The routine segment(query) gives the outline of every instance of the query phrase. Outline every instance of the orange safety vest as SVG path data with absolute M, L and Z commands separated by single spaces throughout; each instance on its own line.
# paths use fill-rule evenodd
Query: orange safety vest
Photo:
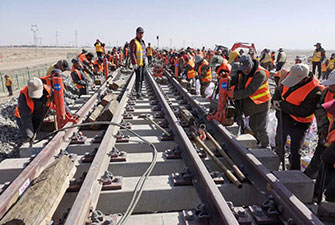
M 225 72 L 227 72 L 230 76 L 231 66 L 225 58 L 222 63 L 218 68 L 217 66 L 216 73 L 219 77 L 221 75 L 219 75 L 222 70 Z
M 87 60 L 86 55 L 84 54 L 79 54 L 78 57 L 80 60 L 80 62 L 83 62 Z
M 327 67 L 326 62 L 325 62 L 321 64 L 321 70 L 322 72 L 326 72 L 327 71 Z
M 211 67 L 208 66 L 210 64 L 207 62 L 208 61 L 204 59 L 202 63 L 199 67 L 198 69 L 198 73 L 201 74 L 201 69 L 203 65 L 207 65 L 208 67 L 208 70 L 205 77 L 203 78 L 202 79 L 202 83 L 210 82 L 212 79 L 212 74 Z
M 79 70 L 74 68 L 73 66 L 71 72 L 71 73 L 74 72 L 76 72 L 78 76 L 79 80 L 82 80 L 82 76 L 80 71 Z M 78 84 L 73 81 L 74 85 L 79 89 L 84 88 L 84 86 Z
M 286 97 L 284 97 L 284 96 L 289 89 L 288 87 L 283 85 L 282 98 L 282 99 L 291 104 L 298 106 L 301 104 L 312 90 L 317 87 L 320 86 L 319 80 L 313 76 L 313 80 L 301 87 L 297 89 L 291 93 Z M 314 117 L 314 113 L 306 117 L 300 117 L 294 116 L 290 114 L 291 117 L 295 120 L 302 123 L 309 123 L 313 122 Z
M 30 110 L 30 114 L 32 115 L 34 111 L 34 104 L 33 100 L 29 97 L 28 92 L 28 86 L 26 86 L 19 92 L 25 95 L 26 103 Z M 16 118 L 21 118 L 19 112 L 19 108 L 17 104 L 17 106 L 14 114 Z M 48 94 L 47 98 L 49 98 L 49 97 L 51 93 L 51 89 L 47 85 L 43 85 L 44 89 L 47 90 Z M 52 104 L 49 102 L 47 106 L 50 107 Z
M 101 65 L 98 61 L 98 59 L 97 59 L 93 62 L 95 63 L 93 64 L 98 66 L 98 72 L 104 71 L 103 70 L 103 66 L 101 62 Z
M 195 77 L 195 72 L 194 68 L 195 64 L 192 60 L 190 60 L 187 62 L 187 66 L 188 64 L 191 68 L 192 69 L 188 70 L 187 75 L 188 79 L 191 79 Z
M 265 71 L 267 76 L 267 80 L 261 85 L 255 93 L 248 97 L 256 104 L 261 104 L 266 102 L 270 100 L 271 98 L 270 90 L 268 82 L 269 74 L 270 74 L 269 71 L 264 68 L 260 66 L 259 66 L 255 72 L 255 73 L 259 71 Z M 249 87 L 248 86 L 251 82 L 253 78 L 254 77 L 249 77 L 246 83 L 245 88 Z M 239 81 L 241 77 L 241 73 L 239 76 Z
M 180 59 L 182 59 L 184 65 L 184 61 L 183 58 L 180 57 L 176 59 L 175 62 L 175 77 L 178 77 L 179 67 L 179 65 L 178 64 Z
M 328 90 L 328 91 L 325 97 L 324 102 L 325 103 L 330 101 L 334 99 L 334 93 L 332 93 L 332 92 Z M 332 123 L 332 121 L 333 117 L 331 113 L 327 112 L 327 116 L 330 123 Z

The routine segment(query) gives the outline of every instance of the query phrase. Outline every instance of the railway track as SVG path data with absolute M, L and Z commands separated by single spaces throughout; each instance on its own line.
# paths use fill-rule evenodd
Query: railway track
M 9 208 L 8 203 L 13 203 L 13 198 L 29 177 L 29 183 L 44 169 L 61 149 L 66 149 L 70 153 L 77 154 L 77 168 L 74 177 L 78 180 L 85 175 L 78 188 L 78 183 L 73 183 L 63 197 L 52 218 L 55 224 L 118 224 L 271 224 L 322 224 L 307 208 L 302 202 L 289 191 L 277 177 L 284 177 L 279 172 L 275 174 L 269 171 L 277 166 L 270 166 L 269 159 L 276 160 L 273 156 L 265 157 L 256 150 L 246 150 L 250 142 L 236 139 L 232 133 L 214 121 L 209 122 L 202 118 L 207 114 L 206 103 L 189 94 L 169 73 L 165 71 L 169 83 L 159 85 L 149 73 L 146 77 L 143 92 L 146 96 L 141 100 L 135 100 L 133 88 L 136 76 L 131 75 L 125 88 L 119 92 L 119 104 L 111 122 L 103 122 L 107 128 L 98 130 L 80 130 L 87 139 L 82 143 L 63 142 L 64 137 L 68 138 L 80 128 L 74 127 L 58 133 L 29 164 L 26 168 L 17 168 L 16 173 L 20 173 L 0 196 L 1 218 Z M 192 130 L 183 120 L 180 114 L 180 105 L 191 112 L 199 123 L 206 124 L 207 130 L 248 178 L 239 181 L 240 185 L 234 184 L 206 154 L 199 144 L 195 144 L 191 134 Z M 96 94 L 95 92 L 78 112 L 83 121 L 96 105 L 100 95 L 107 92 L 105 82 Z M 216 147 L 208 141 L 204 142 L 214 151 Z M 255 206 L 264 203 L 263 208 Z M 297 190 L 297 194 L 306 190 Z M 238 206 L 234 207 L 229 201 Z M 0 163 L 0 174 L 2 168 Z

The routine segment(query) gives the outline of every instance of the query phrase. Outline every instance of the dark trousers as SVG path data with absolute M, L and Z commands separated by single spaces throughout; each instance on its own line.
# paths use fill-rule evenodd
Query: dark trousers
M 147 56 L 148 58 L 148 64 L 151 64 L 152 62 L 152 56 Z
M 324 144 L 319 141 L 315 151 L 313 157 L 310 162 L 308 166 L 304 172 L 306 175 L 312 179 L 313 179 L 317 178 L 319 169 L 321 165 L 322 161 L 321 160 L 321 155 L 325 149 Z
M 325 189 L 325 193 L 326 201 L 328 201 L 335 202 L 335 170 L 334 166 L 335 158 L 335 153 L 334 144 L 333 144 L 329 147 L 324 149 L 323 153 L 321 155 L 321 160 L 322 162 L 319 167 L 319 171 L 315 186 L 314 195 L 317 196 L 320 194 L 322 194 Z M 324 187 L 322 184 L 324 181 Z
M 305 124 L 296 122 L 289 118 L 288 119 L 289 115 L 288 116 L 287 114 L 282 116 L 283 119 L 282 124 L 283 129 L 284 130 L 280 131 L 279 124 L 281 122 L 278 118 L 278 121 L 276 136 L 275 140 L 276 142 L 276 146 L 275 150 L 281 161 L 283 161 L 282 160 L 284 156 L 284 146 L 286 142 L 288 134 L 290 136 L 291 140 L 291 145 L 290 150 L 291 150 L 289 158 L 291 167 L 289 168 L 292 170 L 300 170 L 300 160 L 301 156 L 299 153 L 299 151 L 305 136 L 305 134 L 310 125 L 311 124 Z M 280 142 L 281 140 L 283 144 L 282 149 L 280 146 Z M 279 119 L 279 111 L 277 111 L 276 115 Z M 281 131 L 282 133 L 282 141 L 281 139 Z
M 254 135 L 257 140 L 261 145 L 262 148 L 267 148 L 269 145 L 269 139 L 268 134 L 266 129 L 267 125 L 267 117 L 268 111 L 263 111 L 249 116 L 249 125 Z
M 286 62 L 278 62 L 276 66 L 276 70 L 278 71 L 282 69 L 282 68 L 285 63 Z
M 315 73 L 316 67 L 318 67 L 317 71 L 318 69 L 318 76 L 317 76 L 319 80 L 321 76 L 321 62 L 312 62 L 312 71 L 314 75 L 316 75 Z
M 102 54 L 104 53 L 100 52 L 96 52 L 97 56 L 98 57 L 102 57 Z
M 83 87 L 85 88 L 80 88 L 79 91 L 79 96 L 83 95 L 87 95 L 88 93 L 87 87 Z
M 135 72 L 136 73 L 135 84 L 135 89 L 137 94 L 141 94 L 142 89 L 142 85 L 144 78 L 144 70 L 145 72 L 144 68 L 146 67 L 142 66 L 139 66 Z
M 12 96 L 13 94 L 12 90 L 12 86 L 6 86 L 9 93 L 9 96 Z

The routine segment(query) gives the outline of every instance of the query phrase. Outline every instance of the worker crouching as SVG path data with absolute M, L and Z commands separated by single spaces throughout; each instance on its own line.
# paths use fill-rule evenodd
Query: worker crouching
M 18 125 L 23 136 L 25 143 L 33 139 L 35 134 L 39 128 L 52 102 L 50 98 L 51 94 L 51 89 L 46 85 L 42 83 L 41 79 L 33 77 L 28 81 L 28 85 L 21 90 L 18 100 L 18 104 L 16 108 L 15 115 Z
M 269 72 L 259 65 L 259 63 L 257 60 L 253 60 L 250 55 L 243 55 L 240 59 L 240 65 L 236 73 L 234 75 L 231 71 L 231 86 L 235 86 L 234 90 L 227 91 L 227 95 L 232 99 L 238 100 L 238 103 L 241 107 L 241 112 L 243 112 L 245 116 L 249 116 L 249 125 L 254 135 L 257 140 L 260 147 L 265 148 L 269 147 L 269 139 L 268 134 L 266 129 L 267 123 L 267 117 L 270 106 L 270 101 L 271 97 L 268 82 Z
M 80 62 L 77 58 L 73 58 L 75 59 L 72 59 L 73 67 L 72 65 L 71 75 L 73 82 L 75 85 L 79 90 L 79 95 L 86 95 L 88 92 L 88 81 L 82 69 Z
M 201 95 L 204 96 L 205 92 L 206 89 L 212 80 L 212 73 L 211 68 L 209 65 L 209 64 L 206 59 L 205 59 L 200 55 L 196 55 L 195 60 L 196 67 L 197 69 L 199 79 L 200 77 L 201 91 Z

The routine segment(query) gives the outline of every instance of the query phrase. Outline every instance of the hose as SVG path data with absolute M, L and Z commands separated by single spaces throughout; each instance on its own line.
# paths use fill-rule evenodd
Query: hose
M 135 208 L 142 194 L 144 186 L 153 169 L 156 164 L 157 159 L 157 155 L 158 153 L 156 148 L 153 144 L 142 137 L 135 132 L 124 126 L 118 123 L 111 122 L 105 121 L 100 121 L 98 122 L 89 122 L 80 124 L 76 124 L 68 127 L 64 127 L 60 129 L 54 131 L 43 137 L 35 142 L 33 143 L 35 144 L 50 136 L 59 132 L 67 129 L 85 126 L 92 125 L 113 125 L 117 126 L 126 130 L 141 140 L 146 144 L 150 146 L 153 150 L 153 154 L 151 163 L 147 169 L 142 176 L 141 176 L 134 189 L 134 193 L 131 201 L 126 211 L 117 223 L 117 225 L 121 225 L 125 224 L 129 217 L 131 215 Z

